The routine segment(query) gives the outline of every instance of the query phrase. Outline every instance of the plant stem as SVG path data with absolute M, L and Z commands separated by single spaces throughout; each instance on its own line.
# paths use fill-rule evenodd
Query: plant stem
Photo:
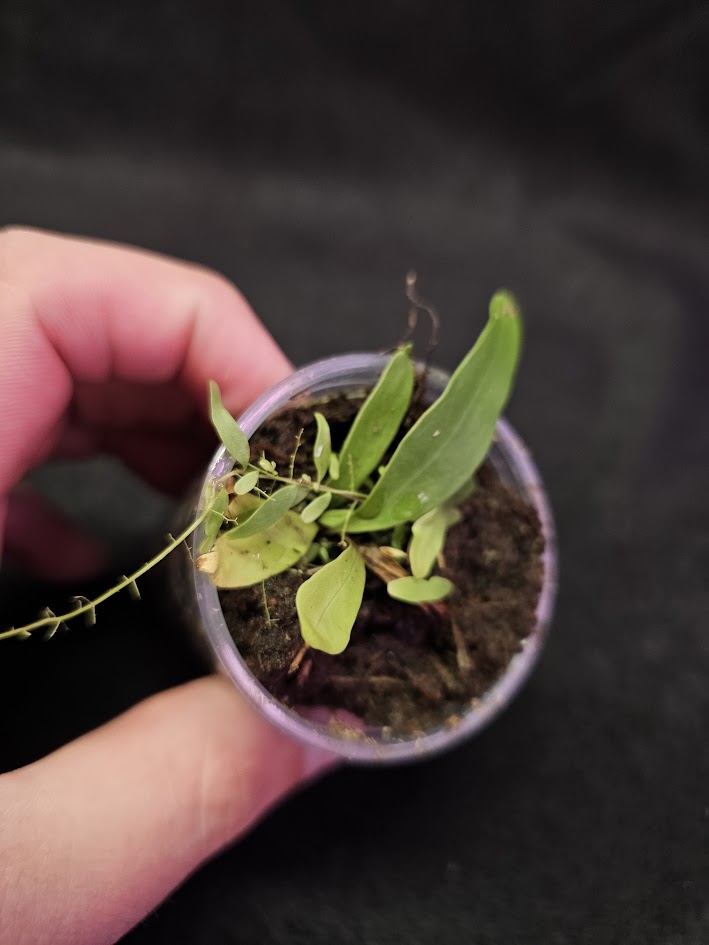
M 304 428 L 301 428 L 296 438 L 296 441 L 294 451 L 291 457 L 289 469 L 289 476 L 292 480 L 293 476 L 295 463 L 298 451 L 301 444 L 302 436 L 304 432 Z
M 296 654 L 291 663 L 287 672 L 287 677 L 290 678 L 297 672 L 305 655 L 309 649 L 309 645 L 304 642 Z
M 367 498 L 366 494 L 358 492 L 338 489 L 320 483 L 310 482 L 304 482 L 300 480 L 275 474 L 270 474 L 257 466 L 250 464 L 248 469 L 258 471 L 261 477 L 277 482 L 293 485 L 297 485 L 315 492 L 327 492 L 347 498 L 355 500 L 363 499 Z M 231 471 L 223 476 L 216 481 L 225 481 L 235 474 Z
M 261 582 L 263 603 L 267 625 L 270 629 L 272 626 L 272 622 L 268 605 L 267 597 L 266 592 L 265 580 Z
M 277 475 L 269 476 L 266 473 L 266 477 L 282 483 L 298 485 L 309 489 L 314 492 L 329 492 L 335 495 L 339 495 L 354 500 L 367 498 L 365 494 L 356 492 L 337 489 L 320 483 L 312 482 L 304 482 L 291 478 Z
M 321 483 L 311 483 L 310 488 L 316 492 L 327 492 L 347 498 L 356 501 L 360 499 L 365 499 L 367 496 L 363 493 L 338 489 Z M 295 484 L 304 485 L 306 484 L 298 483 L 296 479 Z
M 356 499 L 351 505 L 348 511 L 347 517 L 344 521 L 343 526 L 341 531 L 340 544 L 345 546 L 346 542 L 346 532 L 355 509 L 356 505 Z
M 134 585 L 136 581 L 166 557 L 188 538 L 199 526 L 204 521 L 211 510 L 209 503 L 198 517 L 163 549 L 151 559 L 131 574 L 123 578 L 119 583 L 95 598 L 66 614 L 47 616 L 25 625 L 0 633 L 0 640 L 18 636 L 23 636 L 37 629 L 65 622 L 86 613 L 92 613 L 97 606 L 121 591 Z

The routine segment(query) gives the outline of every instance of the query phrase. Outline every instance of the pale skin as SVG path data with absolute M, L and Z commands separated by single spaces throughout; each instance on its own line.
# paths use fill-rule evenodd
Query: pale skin
M 0 544 L 4 556 L 16 558 L 40 576 L 76 581 L 102 568 L 102 550 L 18 485 L 29 470 L 54 456 L 87 456 L 99 449 L 111 451 L 153 485 L 178 493 L 202 462 L 211 444 L 204 419 L 208 379 L 218 381 L 226 406 L 237 415 L 257 394 L 292 370 L 289 363 L 234 286 L 211 271 L 124 247 L 15 228 L 0 230 L 0 504 Z M 114 721 L 28 766 L 0 776 L 0 926 L 5 941 L 20 945 L 101 945 L 113 942 L 139 921 L 196 867 L 244 832 L 281 797 L 327 768 L 333 759 L 295 743 L 259 717 L 228 682 L 215 676 L 198 680 L 148 699 Z M 34 543 L 32 525 L 41 517 L 45 542 Z

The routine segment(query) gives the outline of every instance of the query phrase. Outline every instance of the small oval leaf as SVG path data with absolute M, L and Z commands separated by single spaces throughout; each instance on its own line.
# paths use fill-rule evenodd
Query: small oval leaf
M 409 547 L 408 554 L 412 573 L 415 578 L 427 578 L 439 554 L 443 549 L 448 528 L 462 519 L 458 509 L 451 505 L 445 504 L 433 509 L 412 524 L 412 537 Z
M 226 537 L 231 540 L 242 539 L 249 537 L 269 528 L 277 522 L 295 505 L 307 495 L 307 490 L 296 485 L 286 485 L 271 494 L 268 499 L 261 501 L 255 509 L 243 523 L 236 525 L 226 533 Z
M 421 603 L 433 603 L 444 599 L 453 589 L 452 581 L 440 576 L 435 576 L 425 579 L 407 576 L 390 581 L 387 585 L 387 591 L 392 598 L 405 602 L 414 604 Z
M 313 451 L 313 457 L 314 463 L 317 473 L 317 481 L 320 482 L 328 472 L 330 466 L 331 456 L 331 437 L 329 425 L 325 417 L 320 413 L 315 410 L 314 415 L 317 426 L 317 431 Z
M 252 491 L 257 484 L 259 479 L 259 474 L 257 470 L 252 470 L 236 480 L 233 487 L 234 494 L 239 495 L 244 495 Z
M 250 455 L 250 449 L 248 440 L 236 421 L 226 409 L 223 404 L 219 387 L 215 381 L 210 381 L 209 387 L 210 391 L 210 420 L 222 443 L 239 466 L 244 467 L 248 466 Z
M 315 522 L 330 504 L 332 497 L 332 493 L 328 492 L 324 492 L 312 500 L 303 510 L 301 514 L 302 520 L 307 524 Z
M 271 527 L 247 538 L 233 540 L 230 532 L 225 532 L 218 538 L 213 552 L 200 558 L 196 563 L 197 568 L 208 573 L 216 586 L 224 588 L 245 587 L 256 584 L 295 565 L 307 552 L 317 531 L 317 525 L 304 523 L 296 512 L 287 512 L 284 517 Z
M 296 604 L 303 640 L 315 649 L 334 655 L 342 652 L 348 644 L 353 626 L 361 604 L 365 585 L 365 565 L 355 546 L 351 545 L 335 559 L 322 567 L 299 587 L 296 596 Z
M 340 474 L 340 462 L 339 458 L 337 454 L 333 452 L 330 459 L 329 474 L 332 479 L 337 479 Z

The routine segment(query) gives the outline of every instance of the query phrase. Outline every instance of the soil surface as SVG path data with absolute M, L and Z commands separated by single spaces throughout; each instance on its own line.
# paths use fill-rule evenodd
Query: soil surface
M 295 608 L 295 592 L 308 575 L 305 570 L 295 569 L 269 579 L 264 586 L 271 624 L 267 620 L 262 586 L 220 592 L 225 618 L 239 651 L 260 682 L 288 706 L 323 706 L 350 711 L 369 725 L 389 729 L 393 735 L 419 735 L 441 724 L 455 724 L 461 713 L 500 676 L 535 624 L 535 610 L 541 588 L 543 539 L 536 510 L 507 488 L 488 462 L 476 474 L 476 489 L 461 509 L 464 518 L 449 531 L 443 557 L 434 571 L 452 579 L 456 589 L 440 604 L 423 607 L 395 601 L 387 595 L 385 583 L 368 569 L 364 599 L 347 649 L 337 657 L 310 649 L 298 660 L 303 645 Z M 298 431 L 303 430 L 294 473 L 315 475 L 310 460 L 315 431 L 311 404 L 295 404 L 266 423 L 252 439 L 252 457 L 262 453 L 277 463 L 280 472 L 287 475 Z M 340 396 L 317 406 L 330 423 L 334 450 L 339 448 L 362 399 Z M 422 411 L 416 399 L 403 428 L 404 432 Z M 356 536 L 359 542 L 376 544 L 376 536 Z

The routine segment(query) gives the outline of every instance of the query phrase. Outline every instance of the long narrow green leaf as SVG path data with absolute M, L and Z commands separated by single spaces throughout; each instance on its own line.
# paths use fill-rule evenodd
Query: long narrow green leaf
M 262 501 L 258 500 L 259 504 L 246 520 L 230 529 L 225 536 L 230 540 L 244 539 L 263 531 L 273 525 L 307 495 L 307 489 L 294 485 L 286 485 L 271 494 L 268 499 Z
M 325 417 L 320 413 L 315 410 L 314 415 L 317 427 L 316 437 L 313 450 L 313 459 L 317 474 L 317 481 L 321 482 L 325 475 L 327 475 L 330 466 L 331 456 L 331 437 L 329 425 Z
M 236 421 L 226 409 L 222 402 L 220 390 L 215 381 L 210 381 L 209 387 L 210 391 L 210 419 L 221 441 L 234 460 L 242 467 L 246 467 L 249 463 L 250 451 L 248 440 Z
M 372 531 L 390 527 L 404 521 L 413 521 L 454 494 L 475 471 L 486 456 L 493 438 L 496 424 L 510 393 L 518 360 L 521 342 L 521 319 L 515 301 L 509 293 L 501 292 L 492 298 L 488 323 L 474 346 L 453 374 L 444 392 L 420 418 L 403 439 L 373 490 L 351 519 L 347 530 L 351 532 Z
M 411 346 L 407 345 L 399 349 L 392 357 L 375 386 L 359 410 L 349 430 L 339 455 L 339 475 L 331 480 L 329 484 L 336 488 L 355 490 L 379 464 L 397 432 L 408 408 L 413 390 L 414 372 L 410 356 Z
M 322 567 L 299 587 L 296 596 L 296 605 L 303 638 L 311 647 L 333 655 L 342 652 L 348 644 L 353 626 L 362 601 L 365 582 L 365 564 L 356 548 L 351 545 L 335 559 Z

